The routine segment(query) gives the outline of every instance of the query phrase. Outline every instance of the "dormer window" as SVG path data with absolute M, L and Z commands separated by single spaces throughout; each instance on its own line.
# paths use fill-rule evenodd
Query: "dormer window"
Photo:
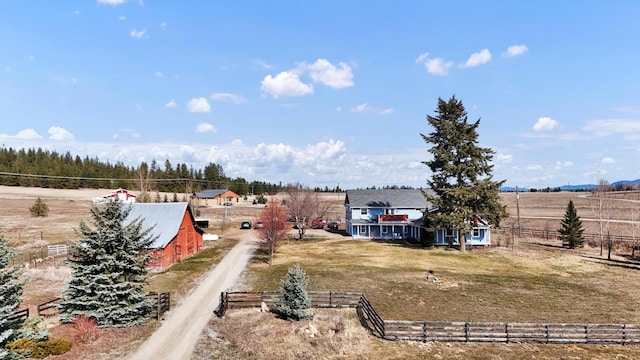
M 367 215 L 368 211 L 368 209 L 366 208 L 361 208 L 360 213 L 361 211 L 361 215 Z

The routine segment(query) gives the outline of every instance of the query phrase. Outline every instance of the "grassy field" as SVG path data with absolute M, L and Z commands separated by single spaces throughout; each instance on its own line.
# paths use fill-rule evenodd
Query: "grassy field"
M 309 290 L 339 290 L 364 292 L 383 318 L 397 320 L 539 322 L 639 323 L 640 275 L 638 271 L 594 263 L 583 257 L 584 251 L 565 250 L 522 241 L 515 249 L 498 247 L 465 253 L 443 249 L 429 250 L 411 247 L 399 242 L 358 241 L 354 240 L 310 240 L 285 243 L 278 250 L 273 266 L 267 266 L 259 254 L 246 272 L 245 281 L 248 287 L 255 290 L 278 289 L 290 265 L 299 264 L 309 276 Z M 295 334 L 295 325 L 279 320 L 268 314 L 232 311 L 224 320 L 214 319 L 209 326 L 229 341 L 225 344 L 208 342 L 207 349 L 227 349 L 241 358 L 292 358 L 303 355 L 307 358 L 415 358 L 432 357 L 469 359 L 500 358 L 632 358 L 640 352 L 640 346 L 620 346 L 578 345 L 556 346 L 529 344 L 419 344 L 383 341 L 370 336 L 364 345 L 358 336 L 356 341 L 348 335 L 331 332 L 337 320 L 323 311 L 318 326 L 327 329 L 324 334 L 332 340 L 315 338 L 315 346 L 329 352 L 323 357 L 314 351 L 314 346 L 305 347 L 309 339 L 303 340 Z M 295 348 L 272 350 L 249 334 L 259 325 L 287 338 Z M 342 315 L 355 326 L 359 326 L 356 320 Z M 234 337 L 242 332 L 242 345 Z M 343 342 L 354 342 L 351 348 Z M 247 349 L 250 343 L 257 348 Z

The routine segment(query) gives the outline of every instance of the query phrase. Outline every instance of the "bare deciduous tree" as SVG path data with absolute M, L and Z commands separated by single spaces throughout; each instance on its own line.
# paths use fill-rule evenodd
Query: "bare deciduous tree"
M 262 227 L 256 228 L 258 233 L 258 237 L 261 241 L 263 246 L 269 251 L 269 265 L 272 265 L 274 253 L 280 240 L 281 240 L 286 236 L 287 232 L 285 227 L 286 217 L 286 213 L 282 207 L 275 201 L 273 202 L 269 202 L 263 209 L 258 217 L 258 221 L 262 222 Z
M 611 188 L 609 182 L 601 178 L 598 182 L 598 186 L 593 190 L 591 195 L 589 198 L 589 203 L 598 223 L 598 233 L 600 241 L 600 256 L 603 256 L 603 248 L 605 241 L 605 234 L 608 234 L 611 220 L 611 205 L 610 196 Z M 610 237 L 608 237 L 609 254 L 610 253 L 611 241 Z
M 293 222 L 298 231 L 298 239 L 303 239 L 307 228 L 309 228 L 313 220 L 324 218 L 330 210 L 331 203 L 322 199 L 319 194 L 308 188 L 298 183 L 287 186 L 284 190 L 284 201 L 287 211 L 289 217 Z

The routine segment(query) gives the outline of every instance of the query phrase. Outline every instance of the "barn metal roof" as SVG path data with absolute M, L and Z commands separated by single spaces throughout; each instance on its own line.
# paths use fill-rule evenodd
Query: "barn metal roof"
M 143 219 L 142 228 L 144 230 L 153 227 L 150 233 L 151 236 L 155 238 L 151 248 L 157 249 L 166 247 L 178 233 L 185 211 L 188 211 L 188 202 L 173 202 L 171 203 L 135 203 L 131 204 L 131 209 L 125 221 L 127 224 L 139 218 Z
M 379 207 L 380 208 L 406 208 L 425 209 L 433 207 L 426 199 L 420 189 L 374 189 L 376 190 L 367 189 L 365 190 L 346 190 L 345 204 L 349 204 L 353 208 Z

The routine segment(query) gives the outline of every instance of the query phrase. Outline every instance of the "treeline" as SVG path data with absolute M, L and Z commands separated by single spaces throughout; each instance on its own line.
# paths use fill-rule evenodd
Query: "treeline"
M 145 192 L 165 192 L 174 193 L 197 192 L 207 189 L 229 189 L 240 195 L 274 193 L 278 192 L 283 185 L 257 181 L 248 181 L 242 177 L 232 178 L 225 176 L 222 166 L 212 163 L 208 164 L 204 169 L 195 169 L 185 163 L 178 163 L 174 166 L 168 159 L 161 166 L 154 159 L 150 164 L 143 162 L 137 167 L 129 167 L 120 162 L 114 164 L 102 162 L 97 158 L 74 156 L 69 152 L 63 154 L 43 149 L 17 149 L 3 147 L 0 151 L 0 185 L 67 189 L 90 188 L 123 188 Z

